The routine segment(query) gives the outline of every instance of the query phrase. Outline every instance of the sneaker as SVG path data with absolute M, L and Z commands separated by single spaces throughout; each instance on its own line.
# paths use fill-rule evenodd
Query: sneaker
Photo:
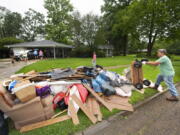
M 167 97 L 166 100 L 171 101 L 179 101 L 178 97 L 174 96 L 170 96 L 172 97 Z

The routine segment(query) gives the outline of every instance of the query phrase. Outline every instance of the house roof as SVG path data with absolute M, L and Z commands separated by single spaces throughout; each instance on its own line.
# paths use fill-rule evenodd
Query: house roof
M 10 45 L 5 45 L 5 47 L 12 48 L 37 48 L 35 47 L 40 48 L 45 48 L 43 47 L 49 48 L 53 47 L 60 48 L 74 48 L 73 46 L 64 44 L 62 43 L 58 43 L 53 41 L 47 40 L 41 40 L 43 41 L 39 41 L 27 42 L 21 43 Z

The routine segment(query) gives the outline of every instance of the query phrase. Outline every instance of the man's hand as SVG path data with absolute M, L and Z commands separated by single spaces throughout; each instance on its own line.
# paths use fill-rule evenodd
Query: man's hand
M 156 62 L 150 61 L 151 62 L 146 62 L 146 64 L 150 65 L 157 66 L 161 63 L 160 62 Z

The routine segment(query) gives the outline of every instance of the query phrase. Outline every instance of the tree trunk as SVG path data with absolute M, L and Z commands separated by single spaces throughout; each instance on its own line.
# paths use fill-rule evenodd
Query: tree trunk
M 156 40 L 157 34 L 158 34 L 158 30 L 157 29 L 154 36 L 151 36 L 151 41 L 150 39 L 148 45 L 147 49 L 148 53 L 147 51 L 147 56 L 152 56 L 152 49 Z
M 126 35 L 124 36 L 123 37 L 123 56 L 126 56 L 127 54 L 127 50 L 128 40 L 128 36 Z
M 152 56 L 152 51 L 153 45 L 150 41 L 148 44 L 147 51 L 147 55 L 148 57 Z

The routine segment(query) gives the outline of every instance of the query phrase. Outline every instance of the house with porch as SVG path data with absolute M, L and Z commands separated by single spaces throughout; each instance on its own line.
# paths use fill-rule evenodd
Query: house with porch
M 61 58 L 67 57 L 69 56 L 71 51 L 74 47 L 70 45 L 67 45 L 62 43 L 58 43 L 53 41 L 47 40 L 43 40 L 39 41 L 27 42 L 21 43 L 10 45 L 5 45 L 5 47 L 9 48 L 13 51 L 14 55 L 18 55 L 19 52 L 23 53 L 23 52 L 25 53 L 29 51 L 32 51 L 36 49 L 37 50 L 42 50 L 44 53 L 44 57 L 51 58 L 58 58 L 63 57 Z

